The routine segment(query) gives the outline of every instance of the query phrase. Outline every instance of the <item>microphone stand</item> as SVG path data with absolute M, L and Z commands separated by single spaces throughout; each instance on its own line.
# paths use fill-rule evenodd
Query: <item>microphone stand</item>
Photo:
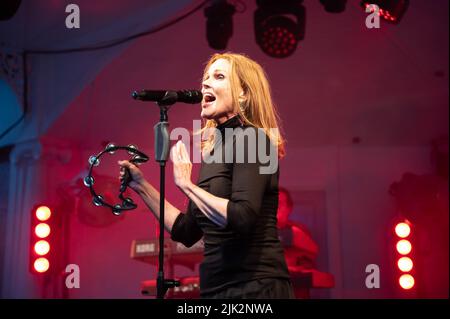
M 154 126 L 155 142 L 155 160 L 160 164 L 160 212 L 159 251 L 159 263 L 157 279 L 157 299 L 163 299 L 168 289 L 176 286 L 180 286 L 180 282 L 172 279 L 164 279 L 164 232 L 165 210 L 165 170 L 169 152 L 169 147 L 170 143 L 168 129 L 169 124 L 168 119 L 168 111 L 171 105 L 175 104 L 177 100 L 177 96 L 176 92 L 167 91 L 163 98 L 156 103 L 160 109 L 160 121 Z

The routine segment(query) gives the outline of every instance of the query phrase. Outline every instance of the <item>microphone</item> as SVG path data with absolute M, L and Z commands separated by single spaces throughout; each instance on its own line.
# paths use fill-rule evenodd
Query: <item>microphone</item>
M 150 101 L 166 103 L 173 104 L 177 102 L 192 104 L 196 104 L 201 102 L 203 98 L 201 91 L 195 90 L 182 90 L 178 91 L 168 90 L 142 90 L 138 91 L 134 91 L 131 96 L 135 99 L 143 101 Z

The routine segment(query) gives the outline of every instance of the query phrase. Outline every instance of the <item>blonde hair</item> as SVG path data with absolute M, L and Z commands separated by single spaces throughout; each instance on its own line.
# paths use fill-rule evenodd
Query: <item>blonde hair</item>
M 280 131 L 280 121 L 275 105 L 272 100 L 270 86 L 263 68 L 256 62 L 244 55 L 227 52 L 228 53 L 214 54 L 206 64 L 204 71 L 204 76 L 212 64 L 219 59 L 225 59 L 230 63 L 231 67 L 230 81 L 233 105 L 233 111 L 238 114 L 244 125 L 249 125 L 263 129 L 265 133 L 274 145 L 278 146 L 278 155 L 281 159 L 285 154 L 285 141 Z M 214 144 L 214 134 L 208 136 L 208 139 L 203 141 L 201 146 L 202 150 L 206 150 L 211 149 Z M 217 123 L 213 120 L 206 120 L 204 126 L 200 132 L 202 133 L 209 129 L 217 127 Z M 246 99 L 241 105 L 239 101 L 240 87 L 244 92 Z M 278 130 L 270 130 L 275 128 Z

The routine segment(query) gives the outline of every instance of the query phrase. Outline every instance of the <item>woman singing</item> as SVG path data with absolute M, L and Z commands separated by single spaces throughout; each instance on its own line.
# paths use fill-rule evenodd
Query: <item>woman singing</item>
M 205 244 L 204 259 L 200 267 L 200 292 L 202 298 L 295 298 L 277 231 L 278 181 L 279 176 L 278 159 L 284 152 L 284 141 L 278 130 L 278 120 L 265 73 L 259 64 L 243 55 L 230 53 L 212 55 L 205 68 L 202 83 L 203 98 L 201 116 L 205 121 L 202 145 L 202 162 L 197 185 L 191 182 L 192 165 L 183 143 L 179 142 L 172 147 L 171 156 L 174 166 L 174 180 L 176 185 L 190 200 L 185 214 L 166 201 L 164 224 L 172 239 L 190 247 L 202 238 Z M 159 219 L 159 192 L 146 181 L 141 171 L 129 161 L 119 161 L 120 166 L 129 168 L 132 180 L 128 185 L 138 193 L 155 216 Z M 268 149 L 277 150 L 275 169 L 264 171 L 260 155 L 262 149 L 265 156 Z

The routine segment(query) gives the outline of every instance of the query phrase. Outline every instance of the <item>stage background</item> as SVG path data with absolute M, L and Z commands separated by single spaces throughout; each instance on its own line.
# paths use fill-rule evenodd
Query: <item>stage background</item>
M 412 1 L 401 23 L 395 26 L 382 23 L 381 29 L 366 29 L 365 16 L 357 1 L 348 0 L 346 12 L 334 15 L 325 12 L 319 1 L 308 0 L 303 2 L 307 10 L 306 35 L 294 55 L 285 59 L 275 59 L 265 55 L 256 44 L 253 31 L 254 1 L 246 1 L 247 11 L 233 15 L 234 31 L 227 50 L 246 54 L 260 63 L 268 74 L 287 140 L 287 156 L 282 160 L 280 184 L 293 193 L 295 218 L 309 226 L 320 245 L 319 267 L 335 276 L 335 288 L 314 292 L 316 298 L 401 298 L 397 285 L 389 235 L 398 212 L 394 199 L 388 192 L 391 184 L 402 179 L 403 173 L 410 172 L 419 175 L 435 175 L 436 166 L 431 155 L 433 140 L 447 136 L 448 155 L 448 0 Z M 156 222 L 139 199 L 138 209 L 119 218 L 99 212 L 81 192 L 86 190 L 78 184 L 86 173 L 88 156 L 100 152 L 110 141 L 120 145 L 134 144 L 152 157 L 142 168 L 151 183 L 158 185 L 159 168 L 153 160 L 153 126 L 159 119 L 159 110 L 154 104 L 135 101 L 130 96 L 135 89 L 199 88 L 204 64 L 214 51 L 206 43 L 205 18 L 202 10 L 164 30 L 111 48 L 93 51 L 55 54 L 31 53 L 27 56 L 28 82 L 28 108 L 25 120 L 2 139 L 0 220 L 1 296 L 5 298 L 142 298 L 139 289 L 141 281 L 156 278 L 156 266 L 130 259 L 131 240 L 156 237 Z M 81 15 L 81 29 L 65 28 L 65 7 L 70 1 L 42 1 L 24 2 L 11 20 L 0 22 L 0 52 L 11 61 L 0 73 L 0 133 L 21 117 L 23 106 L 22 50 L 55 50 L 98 45 L 153 28 L 194 8 L 200 1 L 109 1 L 105 3 L 77 0 Z M 31 207 L 40 201 L 59 205 L 71 224 L 66 235 L 68 263 L 80 265 L 81 288 L 65 290 L 63 275 L 42 293 L 40 280 L 28 272 L 29 229 Z M 446 271 L 430 271 L 433 277 L 423 284 L 422 297 L 448 297 L 448 229 L 447 225 L 447 257 L 430 258 L 432 243 L 425 246 L 427 270 L 446 263 Z M 199 118 L 200 106 L 174 105 L 169 114 L 171 128 L 182 127 L 192 129 L 192 121 Z M 185 206 L 185 199 L 172 183 L 170 162 L 167 168 L 167 199 L 180 209 Z M 381 288 L 369 290 L 365 285 L 368 264 L 380 265 Z M 118 168 L 115 158 L 101 164 L 98 171 L 112 184 L 117 180 Z M 319 215 L 308 203 L 308 195 L 317 194 L 321 207 Z M 177 276 L 192 275 L 197 272 L 183 267 L 176 267 Z M 448 199 L 448 178 L 442 194 Z M 198 172 L 197 164 L 194 168 L 194 180 Z M 429 286 L 437 281 L 445 284 Z

